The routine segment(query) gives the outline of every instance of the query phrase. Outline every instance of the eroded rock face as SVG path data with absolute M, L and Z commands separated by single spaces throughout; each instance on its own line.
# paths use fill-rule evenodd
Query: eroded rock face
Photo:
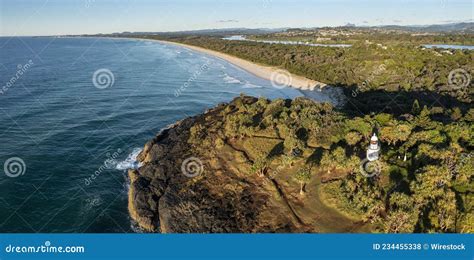
M 167 233 L 184 232 L 200 233 L 215 232 L 292 232 L 303 231 L 300 224 L 279 196 L 275 196 L 278 192 L 274 184 L 270 180 L 248 173 L 251 163 L 242 152 L 232 148 L 230 141 L 226 140 L 222 147 L 217 148 L 215 144 L 190 144 L 189 140 L 191 127 L 198 123 L 213 124 L 219 120 L 225 105 L 221 105 L 216 108 L 208 111 L 204 114 L 181 121 L 160 133 L 152 140 L 147 143 L 138 158 L 143 166 L 136 170 L 129 170 L 131 185 L 129 192 L 129 210 L 131 216 L 143 230 L 150 232 L 163 232 Z M 194 158 L 198 168 L 189 165 L 190 171 L 197 170 L 198 175 L 193 177 L 183 171 L 182 164 L 189 158 Z M 218 138 L 217 134 L 208 131 L 206 139 L 211 140 Z M 255 102 L 251 98 L 248 102 Z
M 131 182 L 129 205 L 131 217 L 147 232 L 328 232 L 333 233 L 356 232 L 430 232 L 434 230 L 441 232 L 455 232 L 472 228 L 469 221 L 472 217 L 469 202 L 466 209 L 450 207 L 456 205 L 456 195 L 464 193 L 448 188 L 467 182 L 472 172 L 469 162 L 451 149 L 436 149 L 426 143 L 436 131 L 448 133 L 446 138 L 469 132 L 469 123 L 461 121 L 448 125 L 437 124 L 437 130 L 425 130 L 433 124 L 427 116 L 430 112 L 426 109 L 413 122 L 381 115 L 350 118 L 342 111 L 334 110 L 330 104 L 320 103 L 304 98 L 270 100 L 242 96 L 227 104 L 221 104 L 201 115 L 183 120 L 163 131 L 146 144 L 139 157 L 142 167 L 129 172 Z M 386 152 L 380 157 L 379 175 L 370 179 L 360 170 L 371 135 L 371 125 L 368 121 L 385 122 L 380 131 Z M 453 176 L 443 162 L 437 160 L 443 156 L 462 165 L 453 179 L 442 179 L 449 185 L 432 186 L 440 176 Z M 450 194 L 449 204 L 439 196 L 433 208 L 417 201 L 426 201 L 426 190 L 419 187 L 427 187 L 438 194 Z M 433 150 L 433 163 L 422 168 L 425 173 L 414 172 L 416 179 L 409 178 L 411 168 L 426 163 L 423 159 L 429 149 Z M 412 162 L 400 161 L 395 151 L 404 146 L 411 147 Z M 451 139 L 449 147 L 456 147 L 470 153 L 471 149 L 467 140 Z M 432 221 L 431 214 L 446 214 L 448 222 Z M 423 217 L 411 208 L 425 208 L 431 213 Z M 403 181 L 405 190 L 397 189 Z M 400 179 L 394 186 L 393 176 Z M 409 221 L 399 222 L 401 216 Z M 394 131 L 394 126 L 405 131 Z M 460 219 L 460 230 L 455 222 Z
M 182 120 L 160 133 L 152 140 L 147 143 L 138 158 L 142 166 L 138 169 L 129 171 L 131 186 L 129 194 L 129 208 L 131 216 L 143 230 L 150 232 L 178 233 L 182 232 L 197 233 L 217 232 L 221 233 L 280 232 L 366 232 L 365 221 L 358 215 L 341 214 L 340 210 L 351 206 L 345 204 L 336 209 L 332 204 L 340 199 L 340 181 L 352 173 L 354 167 L 346 163 L 338 168 L 332 171 L 321 167 L 322 155 L 328 156 L 330 147 L 338 147 L 333 143 L 334 136 L 339 136 L 341 115 L 329 105 L 302 98 L 291 100 L 269 100 L 243 96 L 227 104 L 221 104 L 203 114 Z

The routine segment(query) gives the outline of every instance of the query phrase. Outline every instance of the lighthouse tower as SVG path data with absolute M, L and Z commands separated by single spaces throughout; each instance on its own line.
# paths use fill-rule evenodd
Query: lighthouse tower
M 370 161 L 374 161 L 379 159 L 379 155 L 380 147 L 378 140 L 378 138 L 375 133 L 374 133 L 372 137 L 371 136 L 370 144 L 367 150 L 367 160 Z

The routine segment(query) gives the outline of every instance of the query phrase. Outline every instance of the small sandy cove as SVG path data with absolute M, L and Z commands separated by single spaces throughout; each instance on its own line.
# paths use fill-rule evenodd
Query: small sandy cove
M 195 46 L 173 42 L 168 41 L 156 40 L 157 41 L 165 44 L 169 44 L 179 46 L 214 56 L 227 61 L 261 78 L 271 81 L 274 87 L 281 88 L 288 86 L 304 90 L 313 90 L 317 87 L 321 88 L 327 85 L 326 84 L 300 76 L 292 74 L 285 70 L 274 67 L 266 66 L 257 64 L 234 56 L 211 50 Z

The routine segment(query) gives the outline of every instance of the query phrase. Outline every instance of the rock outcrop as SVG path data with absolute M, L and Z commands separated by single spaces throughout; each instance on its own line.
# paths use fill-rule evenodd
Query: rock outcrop
M 425 108 L 416 116 L 395 118 L 388 114 L 367 115 L 363 117 L 351 117 L 343 110 L 335 110 L 331 105 L 302 98 L 291 100 L 278 99 L 272 100 L 242 96 L 227 104 L 221 104 L 200 115 L 183 120 L 163 131 L 146 144 L 138 159 L 141 165 L 138 169 L 129 171 L 131 183 L 129 194 L 129 208 L 131 216 L 143 230 L 151 232 L 186 233 L 307 232 L 430 232 L 434 230 L 441 232 L 470 232 L 472 215 L 472 180 L 472 118 L 469 113 L 460 121 L 447 124 L 431 121 L 430 112 Z M 381 148 L 379 159 L 372 165 L 364 164 L 372 130 L 379 124 Z M 430 214 L 421 216 L 415 208 L 425 208 Z M 457 194 L 471 199 L 457 201 Z M 401 159 L 402 154 L 409 155 L 410 160 Z M 431 216 L 444 216 L 439 222 Z M 450 199 L 447 203 L 441 194 L 445 194 Z M 450 206 L 464 204 L 457 209 Z M 436 202 L 425 204 L 428 199 Z M 436 146 L 437 142 L 446 146 Z M 431 197 L 432 193 L 439 197 Z
M 139 169 L 128 171 L 131 183 L 129 194 L 129 209 L 131 216 L 143 230 L 154 232 L 284 232 L 304 231 L 303 227 L 293 215 L 290 208 L 282 206 L 282 197 L 272 195 L 279 191 L 272 183 L 254 175 L 250 175 L 245 171 L 249 169 L 250 163 L 242 153 L 228 146 L 227 149 L 203 150 L 188 143 L 191 127 L 198 122 L 203 122 L 210 118 L 217 117 L 224 107 L 222 105 L 201 115 L 183 120 L 158 134 L 155 138 L 147 143 L 138 158 L 142 165 Z M 195 159 L 187 165 L 183 165 L 188 158 Z M 233 161 L 227 161 L 230 157 Z
M 229 232 L 236 233 L 259 232 L 320 232 L 314 223 L 319 217 L 306 209 L 308 203 L 312 203 L 299 194 L 299 185 L 290 177 L 298 168 L 278 166 L 261 168 L 258 174 L 254 169 L 259 157 L 257 150 L 262 150 L 264 154 L 268 154 L 282 145 L 283 139 L 276 133 L 268 133 L 252 137 L 241 135 L 232 135 L 225 123 L 227 114 L 237 113 L 240 106 L 257 102 L 256 98 L 242 97 L 236 99 L 229 104 L 221 104 L 203 114 L 182 120 L 162 131 L 152 140 L 147 143 L 138 157 L 141 167 L 128 171 L 131 183 L 129 193 L 129 207 L 130 215 L 144 231 L 169 233 L 182 232 L 186 233 Z M 311 188 L 313 194 L 318 190 Z M 319 179 L 313 182 L 315 187 Z

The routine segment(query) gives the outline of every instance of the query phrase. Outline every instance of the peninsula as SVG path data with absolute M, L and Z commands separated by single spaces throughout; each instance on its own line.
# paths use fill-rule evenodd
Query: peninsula
M 144 231 L 170 233 L 309 232 L 472 232 L 473 208 L 473 133 L 474 109 L 454 116 L 450 111 L 431 111 L 426 108 L 416 109 L 399 117 L 383 113 L 371 116 L 353 117 L 334 109 L 330 104 L 318 103 L 305 98 L 268 100 L 242 96 L 227 104 L 221 104 L 203 114 L 187 118 L 164 130 L 147 143 L 138 157 L 141 167 L 130 170 L 129 210 L 131 216 Z M 375 126 L 379 135 L 381 144 L 380 158 L 370 167 L 364 161 Z M 446 124 L 439 123 L 449 118 L 454 121 Z

